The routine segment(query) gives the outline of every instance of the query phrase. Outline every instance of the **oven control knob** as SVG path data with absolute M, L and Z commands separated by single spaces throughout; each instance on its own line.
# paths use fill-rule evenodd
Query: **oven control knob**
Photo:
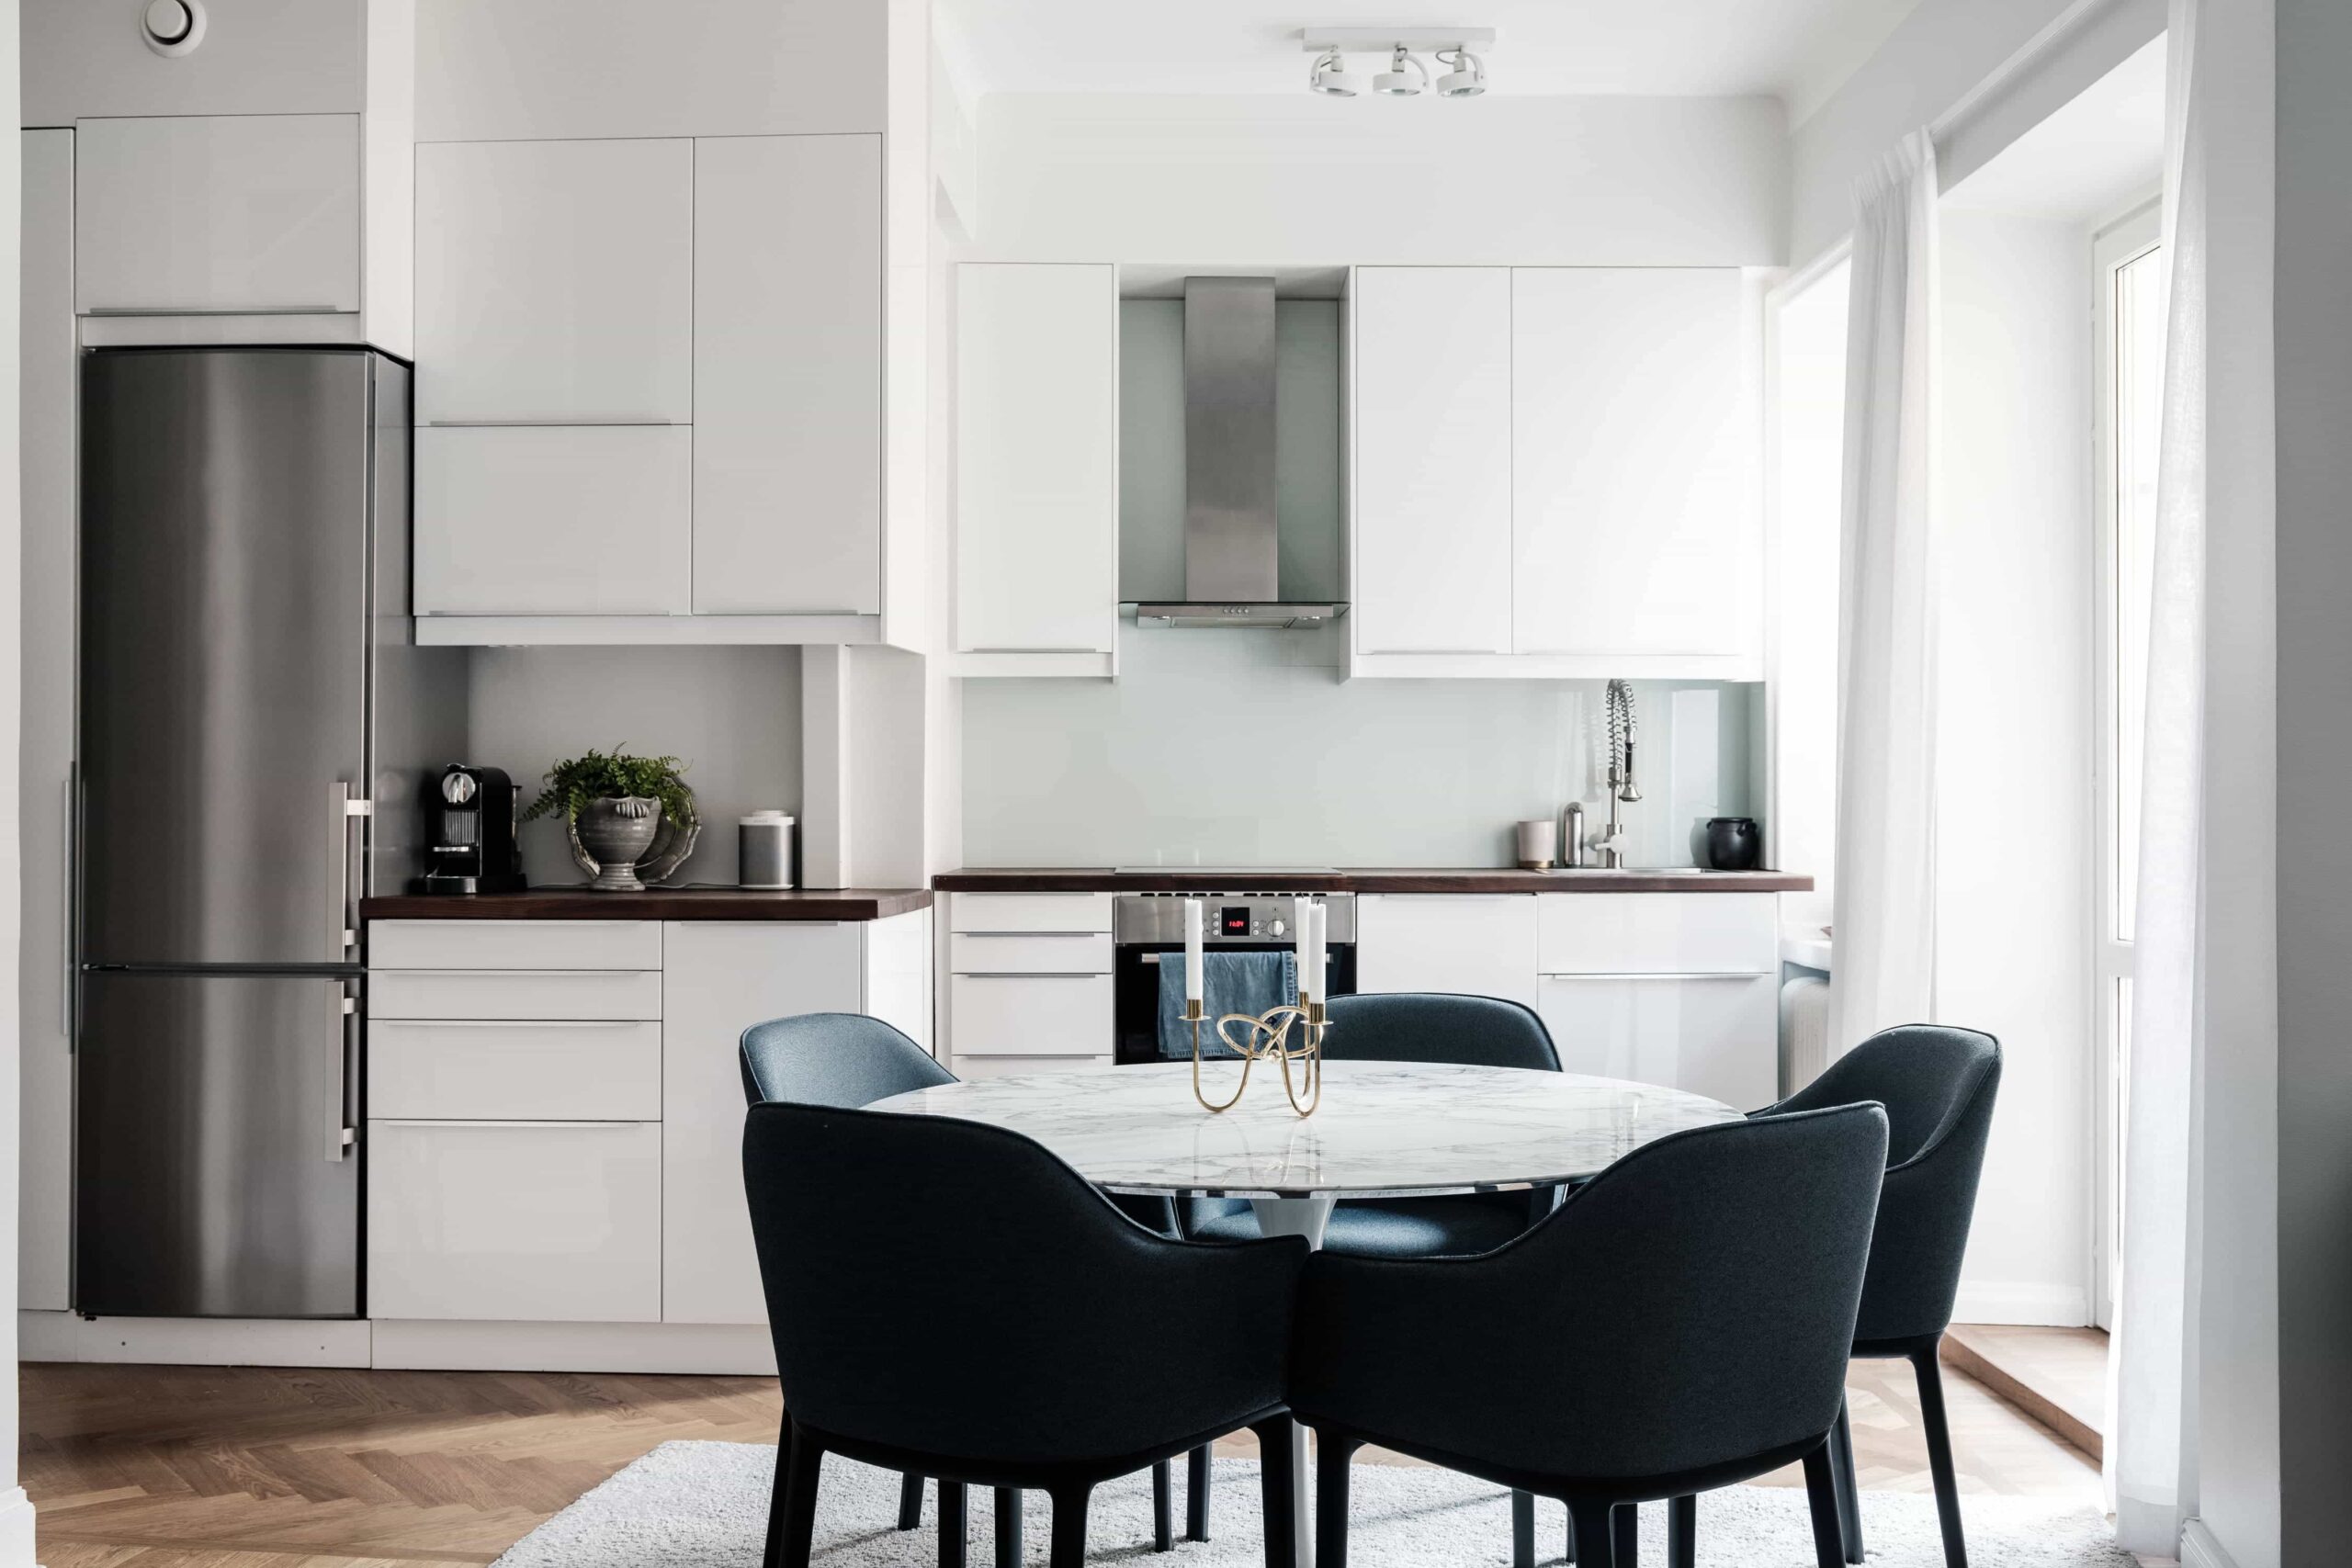
M 1285 924 L 1283 920 L 1278 918 L 1271 921 L 1271 933 L 1273 937 L 1280 938 L 1285 933 Z

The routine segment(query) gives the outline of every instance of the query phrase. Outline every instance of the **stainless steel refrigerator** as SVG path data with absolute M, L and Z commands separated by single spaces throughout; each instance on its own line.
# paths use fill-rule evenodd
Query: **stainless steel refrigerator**
M 76 1018 L 74 1306 L 88 1315 L 348 1317 L 362 1313 L 358 897 L 396 887 L 418 869 L 421 773 L 464 753 L 463 655 L 413 647 L 409 615 L 410 369 L 367 348 L 161 348 L 92 351 L 82 361 L 78 800 L 74 851 L 80 979 Z

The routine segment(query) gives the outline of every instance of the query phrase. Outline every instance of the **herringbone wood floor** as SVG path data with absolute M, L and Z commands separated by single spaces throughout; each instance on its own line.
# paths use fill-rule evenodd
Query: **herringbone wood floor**
M 47 1365 L 22 1368 L 22 1479 L 36 1506 L 40 1561 L 50 1568 L 410 1568 L 431 1563 L 481 1563 L 620 1466 L 670 1438 L 773 1441 L 778 1404 L 772 1379 Z M 1947 1376 L 1956 1454 L 1966 1490 L 2098 1497 L 2097 1471 L 2076 1451 L 1962 1377 Z M 1927 1480 L 1908 1371 L 1898 1363 L 1856 1363 L 1850 1382 L 1858 1458 L 1867 1487 L 1925 1490 Z

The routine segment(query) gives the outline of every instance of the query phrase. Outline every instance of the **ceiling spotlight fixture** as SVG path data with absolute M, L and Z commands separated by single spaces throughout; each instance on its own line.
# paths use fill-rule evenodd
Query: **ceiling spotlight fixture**
M 1442 62 L 1448 63 L 1453 68 L 1436 81 L 1436 89 L 1440 96 L 1450 98 L 1472 97 L 1482 95 L 1486 89 L 1483 62 L 1476 55 L 1463 47 L 1436 51 L 1435 57 Z
M 1375 74 L 1373 80 L 1373 90 L 1382 95 L 1397 96 L 1417 96 L 1430 84 L 1428 70 L 1418 59 L 1410 55 L 1403 42 L 1394 45 L 1389 69 Z
M 1494 28 L 1449 27 L 1315 28 L 1302 29 L 1295 35 L 1311 59 L 1309 90 L 1329 96 L 1354 96 L 1368 86 L 1365 77 L 1349 70 L 1347 61 L 1351 55 L 1384 56 L 1386 67 L 1369 77 L 1369 91 L 1386 96 L 1417 96 L 1434 87 L 1440 97 L 1459 98 L 1481 96 L 1487 89 L 1483 54 L 1497 41 Z M 1421 56 L 1430 56 L 1450 69 L 1436 79 Z
M 1359 90 L 1358 78 L 1346 69 L 1344 58 L 1338 49 L 1330 49 L 1323 52 L 1315 62 L 1310 72 L 1310 89 L 1319 94 L 1344 97 L 1356 96 Z

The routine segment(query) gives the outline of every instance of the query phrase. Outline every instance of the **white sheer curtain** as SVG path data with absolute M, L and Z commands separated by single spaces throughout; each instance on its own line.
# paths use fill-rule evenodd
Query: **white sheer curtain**
M 2164 248 L 2168 279 L 2166 342 L 2151 613 L 2130 1048 L 2126 1083 L 2120 1276 L 2110 1377 L 2114 1430 L 2106 1447 L 2106 1476 L 2121 1546 L 2145 1554 L 2175 1555 L 2189 1503 L 2184 1473 L 2193 1456 L 2187 1394 L 2190 1370 L 2184 1309 L 2192 1291 L 2190 1237 L 2195 1061 L 2201 1027 L 2201 918 L 2205 630 L 2206 468 L 2205 171 L 2197 57 L 2199 0 L 2171 0 L 2169 28 Z
M 1838 795 L 1830 1041 L 1839 1054 L 1882 1028 L 1932 1019 L 1934 988 L 1935 558 L 1929 506 L 1930 380 L 1934 330 L 1937 180 L 1934 144 L 1924 130 L 1905 138 L 1860 183 L 1850 276 L 1841 548 Z

